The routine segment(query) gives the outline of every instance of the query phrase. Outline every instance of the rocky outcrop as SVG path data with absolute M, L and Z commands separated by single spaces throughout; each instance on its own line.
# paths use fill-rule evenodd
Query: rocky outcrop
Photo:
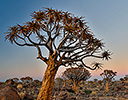
M 17 92 L 17 89 L 14 87 L 10 85 L 0 85 L 0 100 L 20 100 L 20 98 Z

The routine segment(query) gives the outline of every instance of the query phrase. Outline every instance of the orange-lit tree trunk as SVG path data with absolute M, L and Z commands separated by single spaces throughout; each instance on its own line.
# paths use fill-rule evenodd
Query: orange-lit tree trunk
M 64 88 L 66 85 L 66 81 L 64 81 L 64 86 L 63 84 Z
M 77 94 L 78 90 L 78 81 L 77 83 L 74 79 L 73 84 L 73 89 Z
M 58 68 L 55 68 L 55 62 L 52 58 L 50 59 L 49 59 L 46 71 L 45 72 L 42 84 L 40 91 L 38 95 L 37 100 L 51 100 L 51 95 L 53 87 L 55 75 L 56 75 Z
M 107 80 L 106 85 L 106 92 L 109 92 L 109 84 Z

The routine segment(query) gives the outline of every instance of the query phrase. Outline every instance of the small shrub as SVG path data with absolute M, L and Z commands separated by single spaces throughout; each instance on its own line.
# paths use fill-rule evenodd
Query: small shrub
M 68 91 L 68 95 L 71 96 L 73 96 L 73 93 L 69 93 Z
M 87 94 L 91 94 L 92 92 L 92 90 L 85 90 L 83 91 Z

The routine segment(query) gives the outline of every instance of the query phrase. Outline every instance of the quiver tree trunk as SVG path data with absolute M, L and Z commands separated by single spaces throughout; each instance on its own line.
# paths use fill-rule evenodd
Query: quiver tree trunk
M 109 92 L 109 84 L 107 80 L 106 85 L 106 92 Z
M 51 95 L 54 83 L 54 79 L 58 69 L 58 67 L 55 67 L 55 63 L 54 60 L 51 59 L 48 63 L 47 69 L 46 69 L 42 83 L 42 85 L 40 91 L 38 95 L 37 100 L 51 100 Z
M 64 81 L 63 87 L 67 86 L 66 85 L 66 81 Z
M 73 89 L 77 94 L 78 90 L 78 84 L 74 79 L 73 84 Z

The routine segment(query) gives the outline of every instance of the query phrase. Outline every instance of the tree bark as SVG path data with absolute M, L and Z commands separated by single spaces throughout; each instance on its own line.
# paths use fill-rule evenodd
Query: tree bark
M 78 85 L 76 81 L 74 79 L 73 84 L 73 89 L 77 94 L 78 92 Z
M 49 59 L 49 61 L 47 65 L 47 68 L 45 72 L 42 84 L 40 91 L 38 95 L 37 100 L 51 100 L 51 95 L 54 83 L 54 79 L 58 69 L 58 68 L 59 67 L 55 68 L 55 61 L 53 59 Z
M 110 83 L 106 82 L 106 92 L 109 92 L 109 84 Z

